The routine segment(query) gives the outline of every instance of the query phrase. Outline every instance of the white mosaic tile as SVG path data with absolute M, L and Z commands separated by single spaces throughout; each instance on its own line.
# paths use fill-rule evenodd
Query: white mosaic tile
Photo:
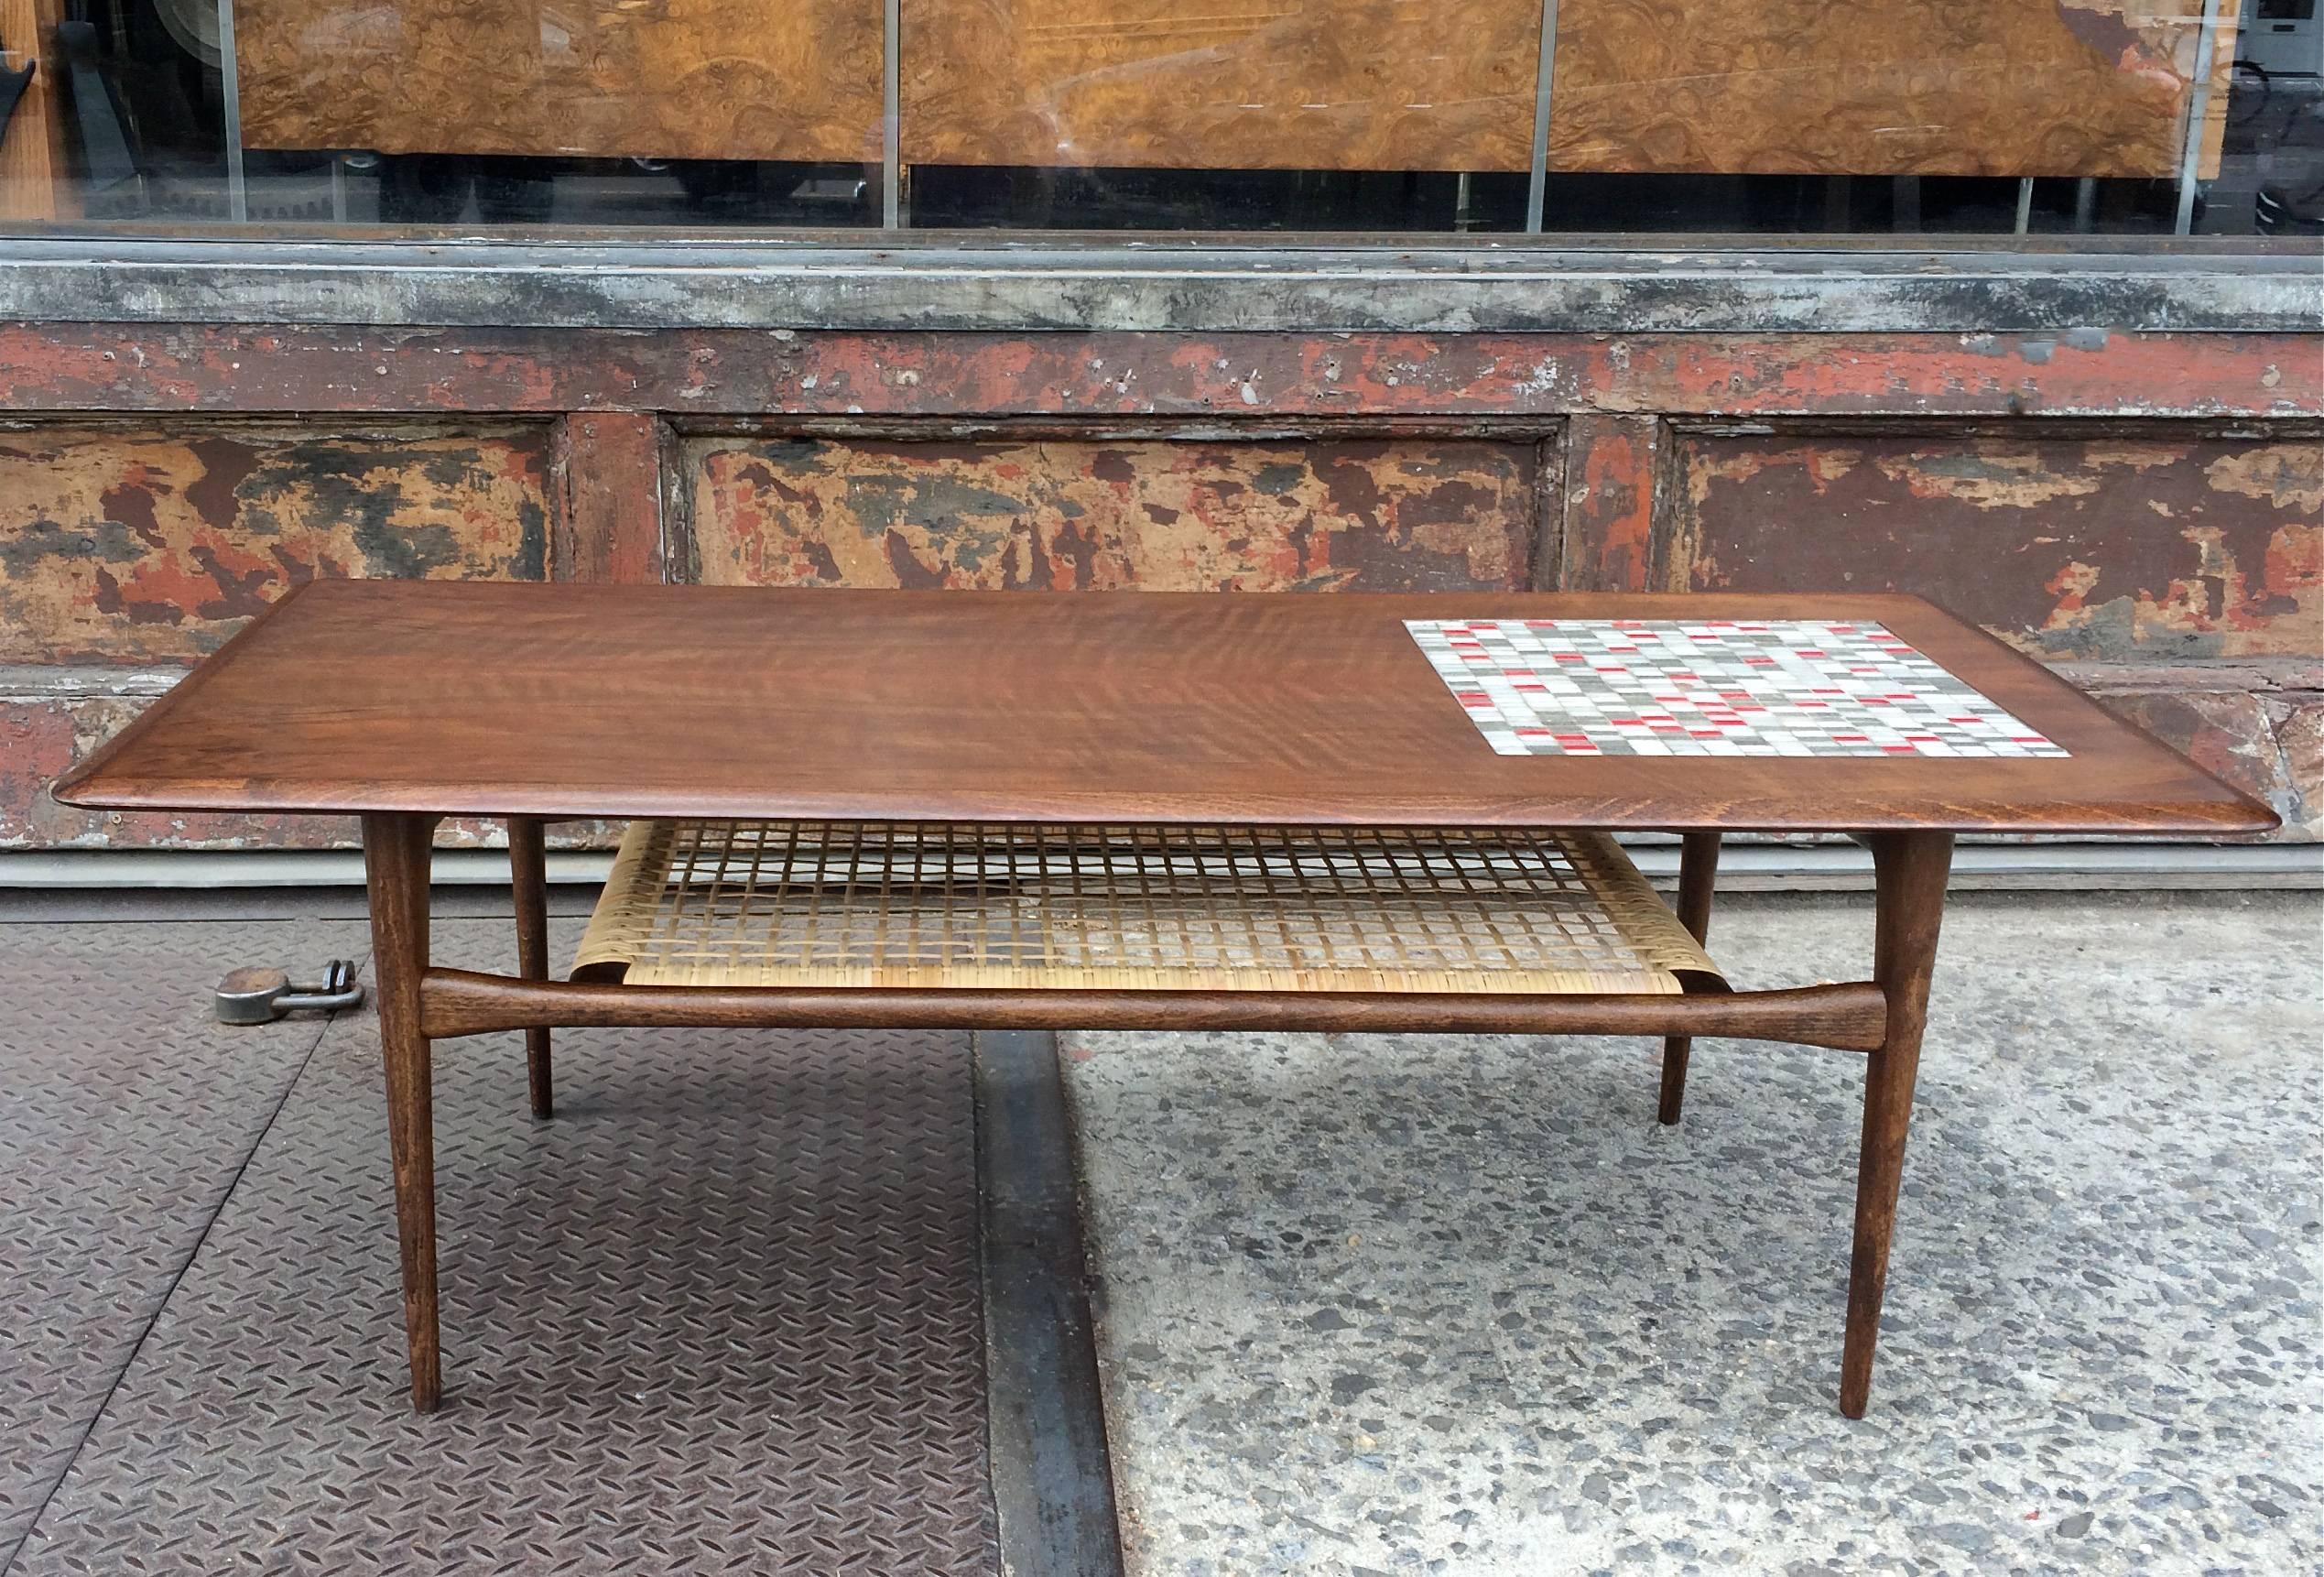
M 2069 754 L 1877 623 L 1537 619 L 1406 621 L 1406 628 L 1493 750 L 1504 755 L 1855 757 L 1859 756 L 2063 757 Z

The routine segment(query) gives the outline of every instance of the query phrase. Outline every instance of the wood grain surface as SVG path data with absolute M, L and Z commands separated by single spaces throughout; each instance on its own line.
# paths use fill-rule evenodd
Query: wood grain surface
M 1920 828 L 2097 833 L 2264 832 L 2275 815 L 2106 712 L 2031 660 L 1915 597 L 1513 594 L 1341 595 L 1158 593 L 1036 597 L 1005 593 L 319 581 L 284 600 L 57 788 L 60 799 L 93 807 L 887 820 L 1870 831 Z M 1489 749 L 1400 622 L 1457 616 L 1876 619 L 2072 754 L 2067 759 L 1839 759 L 1499 756 Z
M 719 987 L 525 981 L 458 970 L 430 969 L 422 981 L 425 1033 L 441 1039 L 535 1026 L 1049 1028 L 1143 1028 L 1190 1030 L 1660 1035 L 1680 1027 L 1689 1035 L 1745 1037 L 1869 1052 L 1880 1044 L 1886 1017 L 1884 995 L 1869 982 L 1708 995 L 1368 993 L 1091 989 L 1005 990 L 942 986 L 916 989 Z
M 0 137 L 0 222 L 49 222 L 78 217 L 81 206 L 71 182 L 65 62 L 54 41 L 55 27 L 67 16 L 63 0 L 0 0 L 0 66 L 13 71 L 30 62 L 37 65 Z
M 907 161 L 986 166 L 1522 170 L 1529 166 L 1542 8 L 1538 0 L 910 0 L 903 6 L 901 140 Z
M 1560 5 L 1549 168 L 1558 171 L 2167 176 L 2177 170 L 2202 0 L 1901 0 L 1875 8 L 1813 0 L 1566 0 Z M 1525 170 L 1530 157 L 1541 5 L 1528 0 L 914 0 L 901 10 L 901 143 L 906 161 L 989 166 Z M 236 16 L 245 145 L 260 148 L 367 147 L 387 152 L 873 161 L 880 151 L 882 15 L 878 0 L 685 0 L 548 7 L 538 0 L 402 0 L 355 9 L 309 0 L 244 0 Z M 2233 8 L 2221 27 L 2206 158 L 2215 170 L 2233 45 Z
M 1549 159 L 1555 171 L 2167 177 L 2177 174 L 2182 154 L 2203 0 L 1885 0 L 1879 5 L 1812 0 L 1563 0 L 1559 6 Z M 2219 38 L 2208 158 L 2214 172 L 2233 51 L 2232 3 Z
M 252 148 L 368 148 L 386 152 L 873 162 L 881 157 L 881 0 L 385 0 L 360 7 L 322 0 L 240 0 L 235 15 L 244 144 Z

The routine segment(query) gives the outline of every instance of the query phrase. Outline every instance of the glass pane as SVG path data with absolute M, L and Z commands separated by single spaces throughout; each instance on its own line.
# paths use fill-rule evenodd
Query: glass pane
M 0 38 L 49 38 L 36 90 L 16 106 L 6 138 L 57 149 L 53 160 L 5 160 L 12 218 L 303 221 L 436 224 L 876 223 L 883 138 L 882 0 L 8 0 L 0 3 L 16 21 Z
M 2203 0 L 1900 0 L 1874 6 L 1773 0 L 1715 6 L 1703 0 L 1562 0 L 1553 82 L 1545 228 L 1794 232 L 2168 234 L 2177 226 L 2181 176 L 2194 161 L 2193 229 L 2250 234 L 2256 177 L 2268 167 L 2324 179 L 2324 125 L 2316 116 L 2324 35 L 2308 37 L 2299 81 L 2279 82 L 2273 120 L 2261 124 L 2252 74 L 2236 64 L 2255 37 L 2231 0 L 2210 5 Z M 2312 6 L 2315 0 L 2252 0 L 2253 5 Z M 2203 130 L 2189 145 L 2189 116 L 2200 113 Z
M 1523 179 L 1531 163 L 1542 7 L 1539 0 L 907 0 L 902 27 L 901 143 L 916 223 L 1118 227 L 1304 229 L 1511 228 L 1522 221 Z
M 2193 228 L 2199 234 L 2284 235 L 2324 234 L 2324 20 L 2316 0 L 2253 0 L 2243 21 L 2222 130 L 2221 169 L 2204 189 Z
M 1586 234 L 2306 234 L 2324 229 L 2324 23 L 2316 0 L 898 0 L 895 38 L 883 0 L 0 0 L 0 223 L 222 223 L 488 227 L 847 225 L 963 227 L 1368 234 L 1525 231 Z
M 2176 177 L 2203 0 L 1892 0 L 1876 5 L 1830 5 L 1809 0 L 1564 0 L 1560 5 L 1549 156 L 1556 171 L 1960 176 Z

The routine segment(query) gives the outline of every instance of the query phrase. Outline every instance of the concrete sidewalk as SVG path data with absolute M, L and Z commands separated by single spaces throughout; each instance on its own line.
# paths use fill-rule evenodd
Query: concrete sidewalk
M 1069 1066 L 1099 1272 L 1109 1418 L 1134 1572 L 1151 1577 L 1397 1574 L 2008 1572 L 2302 1574 L 2324 1570 L 2324 977 L 2314 896 L 2185 895 L 2101 900 L 1999 894 L 1956 897 L 1941 956 L 1870 1417 L 1852 1425 L 1834 1409 L 1862 1073 L 1849 1054 L 1700 1042 L 1684 1126 L 1655 1126 L 1656 1049 L 1637 1040 L 1089 1034 L 1070 1040 Z M 1722 901 L 1712 950 L 1743 983 L 1861 977 L 1870 952 L 1868 899 L 1760 897 Z

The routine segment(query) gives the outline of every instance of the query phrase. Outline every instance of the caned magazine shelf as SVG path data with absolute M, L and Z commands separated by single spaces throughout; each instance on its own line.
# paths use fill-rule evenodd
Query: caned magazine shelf
M 1673 994 L 1721 986 L 1720 972 L 1611 838 L 1596 832 L 1397 831 L 1339 827 L 1085 826 L 642 820 L 631 825 L 576 960 L 574 978 L 668 985 L 1560 994 Z

